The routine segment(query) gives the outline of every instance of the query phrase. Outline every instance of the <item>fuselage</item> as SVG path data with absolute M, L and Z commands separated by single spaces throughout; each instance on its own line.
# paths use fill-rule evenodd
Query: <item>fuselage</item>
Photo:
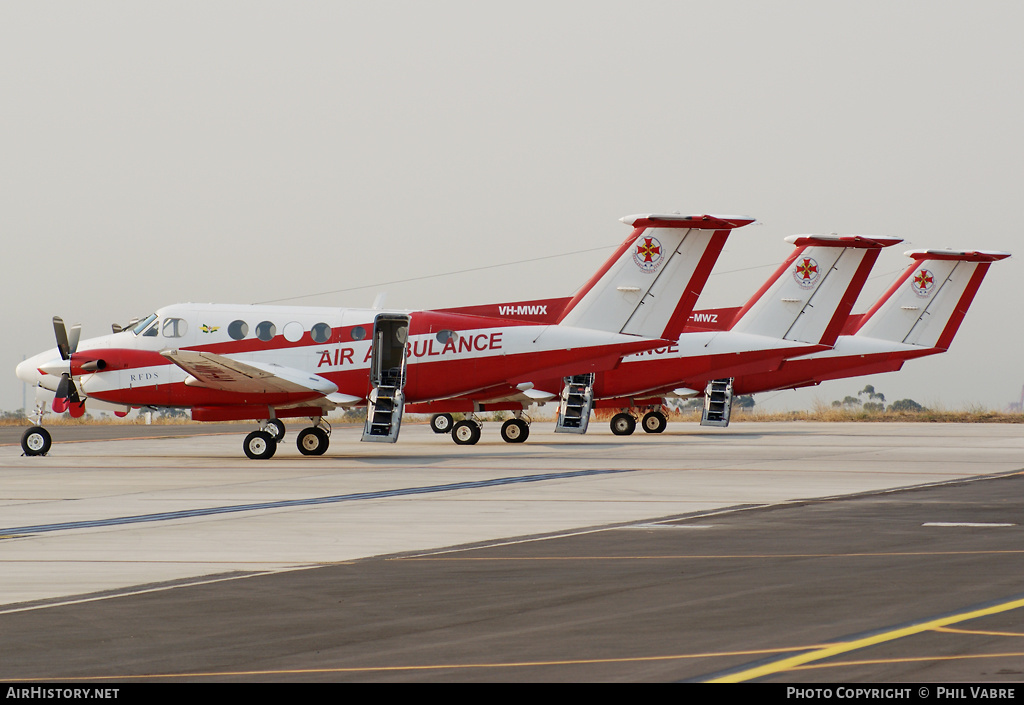
M 71 374 L 79 379 L 80 389 L 90 397 L 121 405 L 186 407 L 256 404 L 275 406 L 300 404 L 324 396 L 325 386 L 313 384 L 309 390 L 282 392 L 235 392 L 198 384 L 189 373 L 160 354 L 168 350 L 200 351 L 242 362 L 277 366 L 306 373 L 328 382 L 344 395 L 363 398 L 369 394 L 374 320 L 383 311 L 372 309 L 196 304 L 166 306 L 128 330 L 82 341 L 70 362 Z M 424 401 L 474 393 L 494 386 L 528 384 L 529 380 L 612 368 L 622 356 L 666 342 L 594 330 L 433 311 L 387 312 L 409 317 L 404 343 L 406 362 L 404 393 L 408 401 Z M 18 377 L 54 390 L 62 368 L 57 348 L 20 363 Z M 102 360 L 102 370 L 82 371 L 83 362 Z

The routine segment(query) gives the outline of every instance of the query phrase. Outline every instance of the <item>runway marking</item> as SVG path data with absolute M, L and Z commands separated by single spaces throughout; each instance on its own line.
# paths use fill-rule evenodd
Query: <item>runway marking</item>
M 435 664 L 400 666 L 389 666 L 343 667 L 316 669 L 277 669 L 253 671 L 227 671 L 126 675 L 114 675 L 69 677 L 50 675 L 28 678 L 8 679 L 0 678 L 0 682 L 20 682 L 58 679 L 62 681 L 135 680 L 162 678 L 218 677 L 235 676 L 323 674 L 334 673 L 368 673 L 457 669 L 510 668 L 549 666 L 584 665 L 652 662 L 738 656 L 751 656 L 789 653 L 806 649 L 821 648 L 826 645 L 810 645 L 795 647 L 655 656 L 588 659 L 565 659 L 546 661 L 495 662 L 491 663 Z
M 978 528 L 1001 527 L 1012 527 L 1017 525 L 1012 523 L 991 523 L 969 522 L 926 522 L 921 525 L 925 527 L 967 527 Z
M 155 522 L 232 513 L 337 503 L 456 491 L 600 475 L 636 472 L 631 469 L 597 469 L 541 474 L 452 483 L 447 484 L 311 498 L 203 508 L 103 519 L 77 521 L 18 527 L 0 528 L 0 535 L 17 534 L 32 534 L 84 528 L 94 528 L 139 523 Z
M 974 635 L 995 636 L 1024 637 L 1024 633 L 1020 632 L 1002 632 L 983 630 L 979 630 L 959 629 L 947 627 L 941 627 L 934 630 L 934 631 L 946 633 Z
M 317 565 L 290 566 L 285 568 L 212 578 L 176 581 L 172 584 L 132 589 L 114 590 L 101 594 L 21 606 L 4 609 L 0 609 L 0 615 L 5 615 L 94 602 L 123 597 L 167 591 L 184 587 L 190 587 L 199 586 L 295 571 L 315 569 L 322 566 Z
M 814 664 L 796 667 L 789 670 L 793 671 L 818 670 L 827 668 L 872 665 L 883 665 L 899 663 L 931 662 L 976 659 L 1005 658 L 1019 658 L 1024 656 L 1024 652 L 1010 652 L 1008 653 L 980 654 L 968 654 L 948 656 L 907 657 L 884 659 L 870 659 L 854 661 L 840 661 L 823 664 Z
M 626 556 L 603 555 L 593 556 L 550 556 L 514 557 L 434 557 L 441 553 L 412 556 L 401 556 L 387 560 L 450 561 L 501 561 L 516 562 L 531 561 L 638 560 L 733 559 L 800 558 L 839 558 L 884 557 L 944 556 L 963 555 L 1015 555 L 1024 554 L 1024 549 L 1018 550 L 1003 550 L 908 552 L 794 554 L 724 554 L 720 555 L 706 554 L 681 554 Z M 494 544 L 481 547 L 461 549 L 463 551 L 481 550 L 494 547 Z
M 715 683 L 737 683 L 792 670 L 823 659 L 929 631 L 949 625 L 1024 607 L 1024 599 L 1019 598 L 987 607 L 914 624 L 910 626 L 881 632 L 870 636 L 845 642 L 841 642 L 772 663 L 743 670 L 708 681 Z

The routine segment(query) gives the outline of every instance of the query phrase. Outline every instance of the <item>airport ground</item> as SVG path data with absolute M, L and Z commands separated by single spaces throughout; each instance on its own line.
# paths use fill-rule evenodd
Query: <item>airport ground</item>
M 838 424 L 744 423 L 720 430 L 673 423 L 665 434 L 617 437 L 596 424 L 585 437 L 552 434 L 548 424 L 535 424 L 526 445 L 505 445 L 491 423 L 478 446 L 460 447 L 422 425 L 408 425 L 397 445 L 359 443 L 355 427 L 336 427 L 327 456 L 306 458 L 294 448 L 295 426 L 271 461 L 248 461 L 240 453 L 244 427 L 54 427 L 55 444 L 46 458 L 23 458 L 15 434 L 0 436 L 0 680 L 82 682 L 279 681 L 676 681 L 895 682 L 1018 681 L 1024 676 L 1024 437 L 1018 426 L 990 424 Z

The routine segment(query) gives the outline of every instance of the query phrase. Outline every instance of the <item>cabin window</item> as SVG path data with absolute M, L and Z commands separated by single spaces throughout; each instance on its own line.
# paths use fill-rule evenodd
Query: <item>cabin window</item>
M 187 323 L 184 319 L 176 318 L 169 318 L 164 320 L 162 328 L 163 336 L 169 338 L 174 338 L 183 337 L 187 332 L 188 327 Z
M 366 338 L 367 333 L 365 328 L 361 326 L 357 326 L 352 329 L 351 334 L 352 340 L 358 341 L 362 340 Z
M 310 332 L 312 340 L 317 343 L 323 343 L 328 341 L 331 336 L 331 327 L 327 324 L 322 322 L 316 324 L 312 327 Z
M 261 321 L 255 328 L 257 338 L 263 341 L 271 341 L 276 334 L 276 325 L 269 321 Z
M 248 326 L 246 322 L 242 320 L 234 320 L 228 327 L 228 335 L 234 340 L 243 340 L 248 334 Z
M 447 343 L 450 340 L 454 341 L 458 339 L 458 334 L 454 331 L 449 329 L 445 329 L 438 332 L 436 336 L 437 341 L 443 344 Z
M 283 328 L 283 334 L 286 340 L 290 342 L 298 342 L 303 337 L 304 331 L 303 325 L 295 321 L 293 321 L 286 324 Z

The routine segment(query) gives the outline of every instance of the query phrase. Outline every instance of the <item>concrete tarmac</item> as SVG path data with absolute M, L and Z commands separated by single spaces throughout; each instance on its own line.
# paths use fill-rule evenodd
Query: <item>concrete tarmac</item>
M 0 447 L 0 642 L 2 679 L 313 680 L 745 680 L 1020 680 L 1024 642 L 1021 497 L 1024 439 L 1018 425 L 824 424 L 794 422 L 707 429 L 673 424 L 665 435 L 616 437 L 595 423 L 587 436 L 555 435 L 536 422 L 526 445 L 505 445 L 489 423 L 480 444 L 463 448 L 419 425 L 407 425 L 397 445 L 357 443 L 358 430 L 338 428 L 326 457 L 306 458 L 294 448 L 294 428 L 271 461 L 248 461 L 240 453 L 244 427 L 229 435 L 63 443 L 59 426 L 49 457 L 22 458 L 18 446 Z

